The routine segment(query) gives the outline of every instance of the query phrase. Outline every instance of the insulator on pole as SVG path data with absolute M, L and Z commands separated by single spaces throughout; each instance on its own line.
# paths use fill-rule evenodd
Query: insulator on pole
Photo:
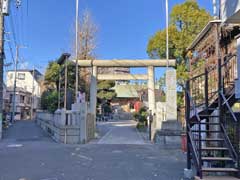
M 8 16 L 9 14 L 9 0 L 2 0 L 2 11 L 3 15 Z
M 16 0 L 16 6 L 18 9 L 21 5 L 21 0 Z

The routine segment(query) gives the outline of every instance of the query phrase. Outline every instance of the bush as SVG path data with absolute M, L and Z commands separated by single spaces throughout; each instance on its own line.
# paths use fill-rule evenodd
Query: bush
M 148 113 L 146 109 L 147 108 L 142 107 L 139 112 L 139 121 L 145 123 L 147 120 Z
M 135 112 L 134 111 L 133 116 L 134 120 L 139 120 L 139 113 Z
M 148 114 L 147 109 L 143 107 L 143 108 L 140 109 L 138 113 L 134 113 L 133 116 L 134 118 L 143 124 L 147 124 L 147 118 Z
M 145 124 L 142 122 L 138 122 L 136 126 L 136 128 L 140 131 L 146 130 L 145 129 Z
M 43 93 L 41 97 L 41 108 L 44 110 L 46 110 L 53 113 L 54 112 L 57 110 L 58 106 L 58 92 L 55 90 L 48 90 L 44 92 Z

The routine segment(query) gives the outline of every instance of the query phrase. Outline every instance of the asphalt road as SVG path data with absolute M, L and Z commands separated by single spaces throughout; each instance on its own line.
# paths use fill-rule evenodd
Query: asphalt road
M 97 143 L 82 145 L 69 145 L 59 144 L 54 142 L 32 122 L 20 122 L 5 134 L 5 139 L 0 144 L 0 180 L 178 180 L 182 179 L 185 166 L 185 156 L 180 150 L 172 149 L 165 149 L 157 145 L 142 142 L 138 144 L 115 144 Z M 121 136 L 128 135 L 123 133 Z M 109 132 L 106 130 L 105 135 Z M 104 127 L 107 129 L 112 127 Z

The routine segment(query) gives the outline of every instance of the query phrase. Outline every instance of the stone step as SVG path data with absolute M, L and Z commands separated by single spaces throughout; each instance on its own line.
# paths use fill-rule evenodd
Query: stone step
M 213 151 L 211 150 L 216 151 L 225 151 L 229 149 L 225 147 L 202 147 L 202 150 L 209 151 Z
M 204 177 L 201 179 L 198 177 L 193 178 L 196 180 L 239 180 L 239 179 L 234 177 L 228 176 L 205 176 L 207 177 Z
M 224 139 L 220 138 L 202 138 L 201 141 L 224 141 Z M 198 141 L 200 139 L 195 139 L 193 140 Z
M 234 168 L 213 168 L 203 167 L 202 170 L 204 172 L 238 172 L 238 170 Z
M 229 157 L 202 157 L 202 160 L 205 161 L 233 161 L 233 159 Z
M 221 131 L 217 130 L 201 130 L 200 132 L 204 132 L 207 133 L 205 132 L 214 133 L 221 133 Z M 192 132 L 198 132 L 200 131 L 198 130 L 192 130 Z

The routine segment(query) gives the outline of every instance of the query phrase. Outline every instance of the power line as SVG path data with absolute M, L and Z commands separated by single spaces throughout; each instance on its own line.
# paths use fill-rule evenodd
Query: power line
M 9 41 L 8 40 L 8 44 L 10 51 L 11 56 L 13 63 L 15 62 L 14 58 L 13 51 L 12 47 Z
M 9 19 L 11 20 L 8 21 L 10 25 L 9 27 L 11 28 L 11 31 L 13 35 L 12 37 L 13 37 L 15 48 L 17 45 L 16 33 L 15 29 L 12 17 L 12 16 L 11 14 Z

